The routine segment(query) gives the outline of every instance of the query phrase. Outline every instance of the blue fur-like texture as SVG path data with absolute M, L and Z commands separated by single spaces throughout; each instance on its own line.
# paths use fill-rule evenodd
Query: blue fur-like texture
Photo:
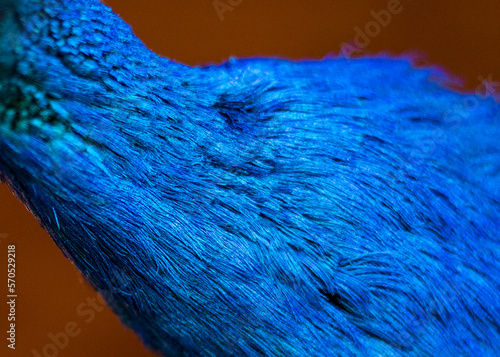
M 127 326 L 136 331 L 146 345 L 166 356 L 497 356 L 500 349 L 500 106 L 492 99 L 457 93 L 441 85 L 447 80 L 438 69 L 415 69 L 410 60 L 389 58 L 338 59 L 298 62 L 276 59 L 233 59 L 221 65 L 192 68 L 160 57 L 148 50 L 110 9 L 95 0 L 0 0 L 0 177 L 28 207 L 51 237 Z

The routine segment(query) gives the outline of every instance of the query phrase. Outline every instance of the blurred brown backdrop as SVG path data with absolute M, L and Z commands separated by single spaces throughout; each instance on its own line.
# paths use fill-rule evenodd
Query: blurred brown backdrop
M 189 64 L 219 63 L 230 56 L 275 56 L 293 58 L 321 58 L 328 54 L 339 53 L 342 43 L 355 39 L 357 28 L 366 33 L 365 26 L 375 18 L 373 14 L 386 9 L 390 1 L 315 0 L 307 1 L 290 0 L 270 1 L 243 0 L 233 7 L 228 0 L 217 1 L 233 8 L 223 13 L 215 9 L 214 1 L 108 0 L 105 2 L 122 16 L 150 48 L 171 59 Z M 123 328 L 116 317 L 106 309 L 100 312 L 100 303 L 93 309 L 95 318 L 87 324 L 76 310 L 96 295 L 81 278 L 75 268 L 62 254 L 30 214 L 8 191 L 5 185 L 0 185 L 0 270 L 6 274 L 7 244 L 17 244 L 17 350 L 7 350 L 6 332 L 1 339 L 0 356 L 34 356 L 32 349 L 42 353 L 43 347 L 50 342 L 49 333 L 56 335 L 64 330 L 70 322 L 75 322 L 81 330 L 78 335 L 69 339 L 67 346 L 57 351 L 47 350 L 49 356 L 152 356 L 140 343 L 133 333 Z M 500 81 L 499 47 L 500 41 L 500 3 L 495 0 L 462 1 L 452 0 L 430 1 L 401 0 L 401 11 L 393 16 L 385 27 L 381 26 L 378 34 L 368 38 L 364 52 L 375 53 L 385 50 L 400 53 L 410 50 L 419 50 L 426 55 L 429 62 L 443 65 L 465 79 L 468 88 L 476 88 L 480 83 L 478 76 Z M 0 321 L 1 331 L 7 331 L 6 284 L 1 288 Z

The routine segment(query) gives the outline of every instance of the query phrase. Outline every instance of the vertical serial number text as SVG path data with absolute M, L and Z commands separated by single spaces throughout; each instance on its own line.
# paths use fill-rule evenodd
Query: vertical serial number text
M 7 296 L 8 314 L 7 318 L 8 322 L 8 328 L 7 335 L 8 347 L 15 350 L 16 338 L 16 300 L 17 296 L 16 291 L 16 280 L 15 282 L 16 274 L 16 259 L 15 252 L 16 248 L 15 245 L 9 245 L 8 248 L 7 275 L 7 286 L 8 292 Z

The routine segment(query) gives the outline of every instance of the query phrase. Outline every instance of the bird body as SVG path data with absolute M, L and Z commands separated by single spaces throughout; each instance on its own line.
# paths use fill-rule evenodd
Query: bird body
M 0 0 L 0 152 L 0 177 L 26 205 L 57 244 L 126 325 L 136 331 L 146 345 L 167 356 L 228 356 L 232 355 L 329 356 L 470 355 L 493 356 L 500 348 L 500 112 L 496 101 L 458 93 L 440 85 L 447 79 L 436 69 L 414 69 L 410 60 L 384 58 L 338 59 L 298 62 L 276 59 L 233 59 L 219 66 L 190 67 L 161 58 L 147 49 L 109 8 L 94 0 Z

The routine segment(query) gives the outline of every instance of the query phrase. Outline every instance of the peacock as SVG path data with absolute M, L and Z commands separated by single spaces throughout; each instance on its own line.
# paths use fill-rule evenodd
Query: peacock
M 500 105 L 492 98 L 483 98 L 448 88 L 449 77 L 438 67 L 418 67 L 411 57 L 384 56 L 298 61 L 273 58 L 231 59 L 221 64 L 191 67 L 159 56 L 148 49 L 112 10 L 96 0 L 0 0 L 0 178 L 35 216 L 67 258 L 71 260 L 127 327 L 135 331 L 147 347 L 165 356 L 494 356 L 500 352 Z

